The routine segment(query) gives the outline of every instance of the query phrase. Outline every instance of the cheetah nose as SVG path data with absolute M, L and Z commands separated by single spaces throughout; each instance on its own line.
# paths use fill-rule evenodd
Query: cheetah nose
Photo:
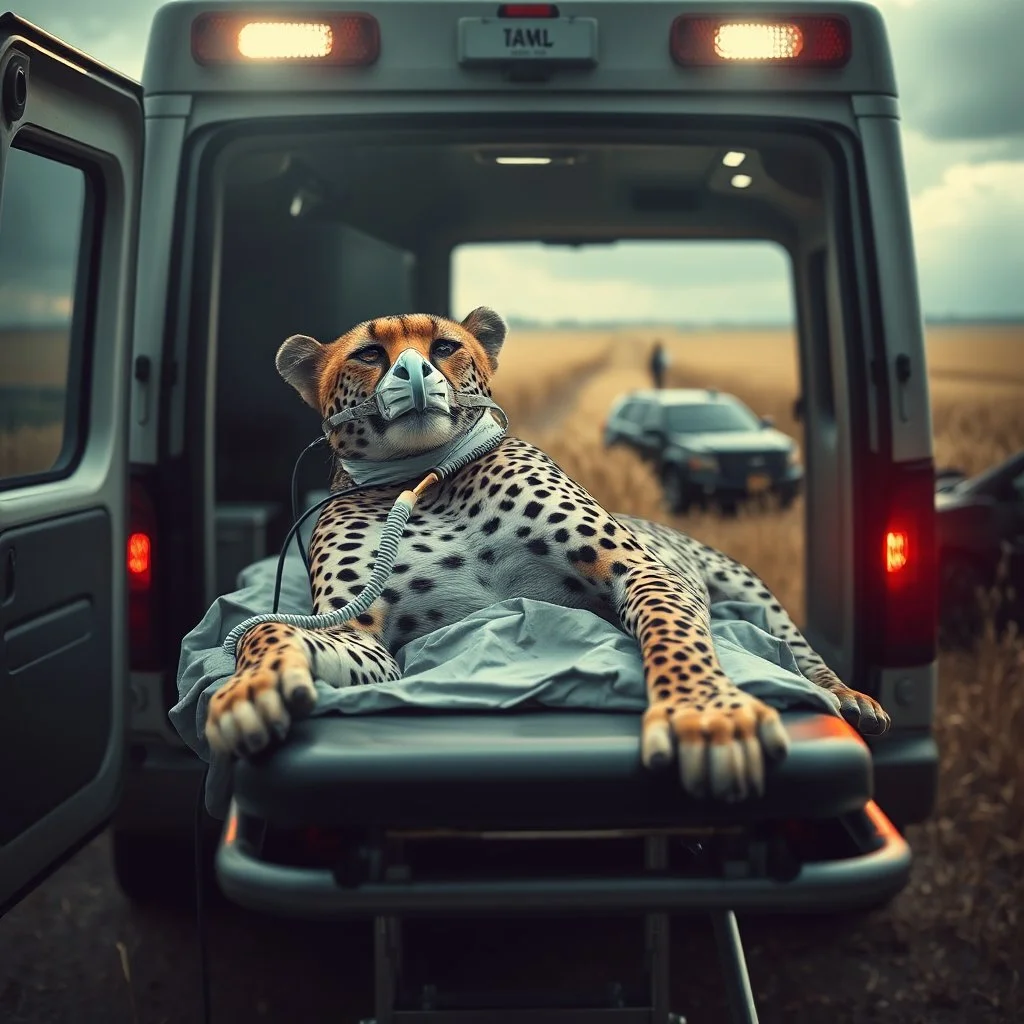
M 407 365 L 403 363 L 396 363 L 393 373 L 395 378 L 405 381 L 412 379 Z M 422 362 L 421 366 L 422 372 L 422 376 L 424 379 L 437 372 L 435 367 L 431 364 L 427 362 Z
M 415 349 L 406 349 L 398 356 L 392 369 L 393 377 L 408 382 L 410 395 L 415 411 L 422 412 L 426 408 L 427 400 L 424 378 L 428 375 L 430 365 Z
M 421 413 L 429 410 L 437 412 L 450 412 L 448 392 L 450 386 L 444 374 L 431 365 L 418 351 L 410 348 L 401 352 L 377 386 L 376 390 L 378 405 L 385 419 L 390 421 L 410 411 Z

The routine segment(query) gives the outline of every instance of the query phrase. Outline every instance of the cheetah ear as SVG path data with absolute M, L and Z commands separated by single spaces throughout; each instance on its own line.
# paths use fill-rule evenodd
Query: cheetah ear
M 290 337 L 280 346 L 275 359 L 276 367 L 281 377 L 295 388 L 307 404 L 320 412 L 319 391 L 320 378 L 326 354 L 325 348 L 313 338 L 305 335 L 295 335 Z
M 471 333 L 481 344 L 488 356 L 491 371 L 497 369 L 499 353 L 507 335 L 507 326 L 503 318 L 495 311 L 484 305 L 473 310 L 462 322 L 461 326 Z

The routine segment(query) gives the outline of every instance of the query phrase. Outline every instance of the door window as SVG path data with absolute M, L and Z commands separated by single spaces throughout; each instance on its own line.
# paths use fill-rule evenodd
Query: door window
M 47 475 L 64 468 L 77 452 L 80 403 L 85 391 L 81 347 L 75 333 L 76 294 L 87 205 L 87 179 L 82 170 L 28 149 L 18 148 L 16 142 L 7 155 L 0 212 L 0 486 L 11 479 Z

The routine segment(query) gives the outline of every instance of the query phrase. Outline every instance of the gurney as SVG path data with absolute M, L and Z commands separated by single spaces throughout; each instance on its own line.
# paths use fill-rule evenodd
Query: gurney
M 713 924 L 733 1022 L 757 1021 L 736 915 L 757 912 L 806 913 L 853 910 L 885 901 L 905 886 L 911 864 L 909 847 L 872 798 L 872 763 L 866 743 L 836 714 L 827 694 L 795 675 L 784 648 L 757 627 L 755 606 L 713 607 L 715 647 L 730 677 L 781 708 L 792 745 L 787 759 L 769 768 L 764 797 L 731 806 L 686 797 L 674 771 L 651 773 L 641 766 L 639 717 L 644 696 L 630 639 L 589 613 L 575 611 L 572 631 L 558 617 L 572 611 L 520 601 L 493 607 L 447 636 L 427 635 L 398 656 L 408 677 L 395 685 L 321 691 L 315 716 L 296 723 L 285 745 L 252 761 L 211 765 L 206 807 L 226 819 L 215 863 L 220 886 L 230 900 L 258 912 L 309 919 L 371 918 L 375 937 L 375 1010 L 376 1024 L 423 1024 L 614 1021 L 618 1024 L 666 1024 L 683 1019 L 670 1013 L 669 915 L 707 913 Z M 645 990 L 561 1005 L 555 992 L 527 1004 L 500 994 L 448 993 L 405 985 L 402 921 L 414 917 L 554 915 L 643 916 Z M 183 646 L 174 724 L 201 756 L 203 703 L 226 668 L 216 642 L 254 608 L 266 607 L 275 559 L 243 572 L 242 590 L 219 600 Z M 287 565 L 281 608 L 308 609 L 309 596 L 300 564 Z M 526 634 L 532 638 L 517 660 L 507 656 Z M 545 650 L 555 636 L 565 641 L 553 656 Z

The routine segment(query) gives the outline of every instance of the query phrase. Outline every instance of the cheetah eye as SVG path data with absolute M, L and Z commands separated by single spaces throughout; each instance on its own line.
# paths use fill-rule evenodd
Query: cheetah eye
M 357 350 L 351 354 L 350 358 L 366 364 L 373 365 L 382 362 L 386 356 L 384 349 L 378 345 L 369 345 Z
M 446 358 L 452 355 L 462 347 L 461 343 L 453 340 L 446 339 L 442 339 L 434 342 L 431 348 L 431 354 L 432 358 Z

